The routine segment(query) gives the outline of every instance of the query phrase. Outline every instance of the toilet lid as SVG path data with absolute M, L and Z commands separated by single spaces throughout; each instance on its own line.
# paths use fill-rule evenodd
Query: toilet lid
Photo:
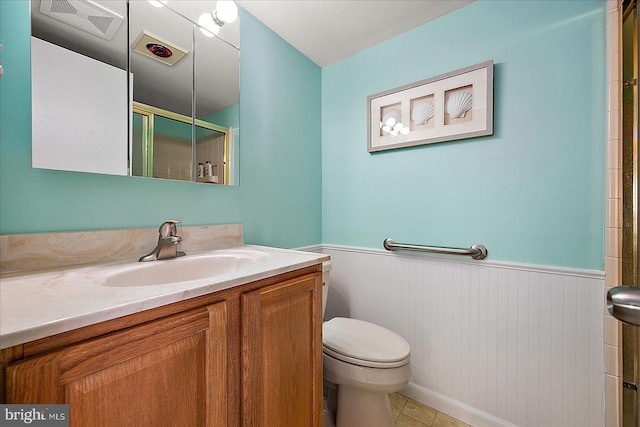
M 360 320 L 354 319 L 337 317 L 323 323 L 323 345 L 325 352 L 335 357 L 349 362 L 366 366 L 373 365 L 386 364 L 397 366 L 404 364 L 410 353 L 410 346 L 401 336 L 381 326 Z

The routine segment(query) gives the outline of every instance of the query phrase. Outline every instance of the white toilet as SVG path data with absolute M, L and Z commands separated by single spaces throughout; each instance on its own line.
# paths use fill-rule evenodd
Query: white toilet
M 337 317 L 323 323 L 323 379 L 330 393 L 337 391 L 336 427 L 390 427 L 394 426 L 388 394 L 398 391 L 405 387 L 411 378 L 410 355 L 410 346 L 404 339 L 395 333 L 376 324 L 354 319 Z M 326 305 L 326 299 L 328 292 L 330 263 L 325 263 L 323 277 L 323 315 Z M 328 410 L 325 414 L 325 426 L 331 426 L 333 421 L 332 411 Z

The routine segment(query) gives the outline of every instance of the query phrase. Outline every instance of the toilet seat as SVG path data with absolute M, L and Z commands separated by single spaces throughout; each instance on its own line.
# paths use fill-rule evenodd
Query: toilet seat
M 391 368 L 403 366 L 409 362 L 410 346 L 401 336 L 381 326 L 361 320 L 337 317 L 323 323 L 323 353 L 342 361 L 359 366 L 378 368 Z

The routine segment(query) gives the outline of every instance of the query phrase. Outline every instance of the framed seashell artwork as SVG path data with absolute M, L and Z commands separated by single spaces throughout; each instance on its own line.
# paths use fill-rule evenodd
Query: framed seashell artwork
M 493 59 L 481 63 L 443 74 L 376 94 L 367 97 L 368 121 L 368 153 L 405 147 L 493 135 Z

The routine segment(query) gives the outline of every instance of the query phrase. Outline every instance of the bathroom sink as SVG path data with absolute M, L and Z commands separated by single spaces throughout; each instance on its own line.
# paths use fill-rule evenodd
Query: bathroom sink
M 242 251 L 238 252 L 188 256 L 173 259 L 139 263 L 119 270 L 106 276 L 104 286 L 119 287 L 150 286 L 184 282 L 204 279 L 232 273 L 244 267 L 251 266 L 264 255 L 250 251 Z

